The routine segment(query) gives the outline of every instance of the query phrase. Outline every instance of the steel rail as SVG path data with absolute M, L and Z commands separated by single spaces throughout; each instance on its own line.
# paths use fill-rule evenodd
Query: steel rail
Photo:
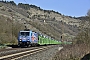
M 0 57 L 0 60 L 8 60 L 6 59 L 11 60 L 15 60 L 19 59 L 23 57 L 25 57 L 29 55 L 35 54 L 36 53 L 47 49 L 53 46 L 48 46 L 46 47 L 41 47 L 31 50 L 21 52 L 12 54 L 10 55 L 8 55 Z

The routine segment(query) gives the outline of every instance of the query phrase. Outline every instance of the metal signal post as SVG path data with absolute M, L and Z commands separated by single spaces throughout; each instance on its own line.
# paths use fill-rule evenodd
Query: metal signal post
M 61 18 L 63 18 L 62 25 L 62 34 L 61 39 L 63 43 L 64 40 L 64 17 Z
M 12 24 L 12 41 L 13 39 L 13 14 L 11 12 L 11 16 L 12 20 L 11 18 L 12 22 L 11 20 Z

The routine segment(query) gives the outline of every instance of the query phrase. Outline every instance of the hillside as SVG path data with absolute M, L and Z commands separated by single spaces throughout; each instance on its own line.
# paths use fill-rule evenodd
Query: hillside
M 79 24 L 81 20 L 73 18 L 73 17 L 62 15 L 61 13 L 53 11 L 54 10 L 44 10 L 39 7 L 38 7 L 34 5 L 32 5 L 20 3 L 17 5 L 12 1 L 13 2 L 0 2 L 0 14 L 1 18 L 3 15 L 3 17 L 4 18 L 0 19 L 0 21 L 7 21 L 1 25 L 0 26 L 0 28 L 3 29 L 1 28 L 5 28 L 3 27 L 1 27 L 2 25 L 3 26 L 7 23 L 8 19 L 12 21 L 13 22 L 9 22 L 10 24 L 7 24 L 5 27 L 6 27 L 11 29 L 7 31 L 12 31 L 12 25 L 16 27 L 14 28 L 17 28 L 18 29 L 21 24 L 22 28 L 18 30 L 17 31 L 15 38 L 16 40 L 18 33 L 18 31 L 24 29 L 24 26 L 28 26 L 26 27 L 29 28 L 31 30 L 45 34 L 52 37 L 53 38 L 58 39 L 56 40 L 60 40 L 60 37 L 63 33 L 64 37 L 64 40 L 70 40 L 79 32 L 78 30 Z M 16 24 L 17 23 L 18 27 L 13 24 Z M 2 32 L 2 30 L 1 31 L 0 29 L 1 33 Z M 13 33 L 11 32 L 10 32 L 11 34 Z M 10 26 L 6 26 L 8 25 L 9 25 Z M 0 36 L 1 35 L 3 34 L 0 34 Z M 1 37 L 0 39 L 1 41 Z

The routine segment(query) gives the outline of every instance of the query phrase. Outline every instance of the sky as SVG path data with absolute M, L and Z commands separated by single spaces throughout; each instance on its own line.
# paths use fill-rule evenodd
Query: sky
M 72 17 L 76 16 L 74 17 L 86 16 L 88 11 L 90 8 L 90 0 L 13 0 L 16 4 L 21 3 L 30 4 L 35 5 L 43 9 L 48 10 L 53 10 L 67 16 L 72 16 Z M 9 1 L 11 0 L 7 0 Z

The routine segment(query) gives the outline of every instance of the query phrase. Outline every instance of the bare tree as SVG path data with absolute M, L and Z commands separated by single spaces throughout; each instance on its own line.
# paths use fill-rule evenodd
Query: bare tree
M 87 13 L 86 19 L 81 21 L 79 28 L 80 29 L 80 33 L 76 36 L 77 42 L 78 43 L 83 43 L 81 42 L 88 44 L 90 43 L 90 36 L 89 38 L 90 34 L 90 8 Z
M 87 14 L 90 18 L 90 8 L 87 13 Z

